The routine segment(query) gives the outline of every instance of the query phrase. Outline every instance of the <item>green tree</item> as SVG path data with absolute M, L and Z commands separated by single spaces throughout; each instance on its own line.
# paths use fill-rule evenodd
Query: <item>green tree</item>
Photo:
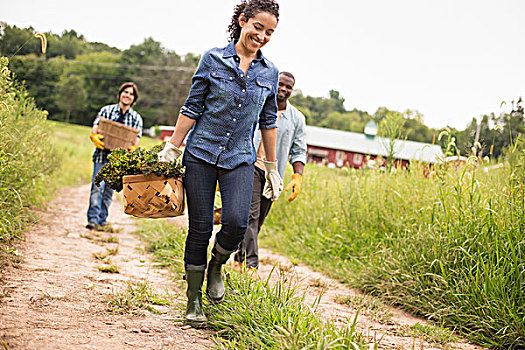
M 30 96 L 34 98 L 37 106 L 48 111 L 50 119 L 55 119 L 59 110 L 55 103 L 55 87 L 66 66 L 66 61 L 62 58 L 57 58 L 45 60 L 34 55 L 28 55 L 26 56 L 16 56 L 12 58 L 9 63 L 9 67 L 15 74 L 18 80 L 23 82 Z
M 11 26 L 4 22 L 0 22 L 0 54 L 3 56 L 11 56 L 16 53 L 18 55 L 37 54 L 41 53 L 40 40 L 34 37 L 35 31 L 32 27 L 26 28 L 19 28 L 16 26 Z
M 82 76 L 85 82 L 84 87 L 87 94 L 87 100 L 85 106 L 85 112 L 77 116 L 76 122 L 83 125 L 90 125 L 102 106 L 116 103 L 117 94 L 119 86 L 129 78 L 119 62 L 121 56 L 106 52 L 93 52 L 77 56 L 74 60 L 68 60 L 71 74 Z
M 79 55 L 88 51 L 89 47 L 83 36 L 78 34 L 73 30 L 68 31 L 64 31 L 60 37 L 51 33 L 46 33 L 48 40 L 48 46 L 47 57 L 63 56 L 68 59 L 73 59 Z
M 83 76 L 77 75 L 63 74 L 58 81 L 56 88 L 56 103 L 59 109 L 61 109 L 65 114 L 64 122 L 69 123 L 72 112 L 73 114 L 72 122 L 82 121 L 84 118 L 76 116 L 76 113 L 85 111 L 85 107 L 87 100 L 87 94 L 84 87 L 85 83 Z

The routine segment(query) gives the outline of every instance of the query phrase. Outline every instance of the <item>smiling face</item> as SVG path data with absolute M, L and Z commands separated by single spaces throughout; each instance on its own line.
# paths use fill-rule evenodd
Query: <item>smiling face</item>
M 122 106 L 128 106 L 128 107 L 132 105 L 135 97 L 134 96 L 134 92 L 133 87 L 130 86 L 123 90 L 120 95 L 119 102 Z
M 280 74 L 279 77 L 278 88 L 277 101 L 279 102 L 283 102 L 287 101 L 289 97 L 290 97 L 293 90 L 294 84 L 294 79 L 289 76 L 284 74 Z
M 240 35 L 238 44 L 239 44 L 249 53 L 254 54 L 270 41 L 271 36 L 275 30 L 277 23 L 277 18 L 271 13 L 260 11 L 252 18 L 246 19 L 243 13 L 239 17 L 239 23 L 242 29 Z

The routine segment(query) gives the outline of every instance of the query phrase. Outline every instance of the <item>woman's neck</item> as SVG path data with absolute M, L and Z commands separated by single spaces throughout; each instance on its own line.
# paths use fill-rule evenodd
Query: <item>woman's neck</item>
M 238 56 L 245 59 L 250 60 L 250 61 L 256 58 L 257 58 L 257 51 L 253 52 L 249 50 L 248 51 L 244 45 L 242 45 L 239 41 L 235 44 L 235 48 Z

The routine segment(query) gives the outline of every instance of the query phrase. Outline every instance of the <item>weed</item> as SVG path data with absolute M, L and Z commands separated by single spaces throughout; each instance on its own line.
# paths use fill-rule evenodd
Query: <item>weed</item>
M 383 304 L 380 300 L 371 296 L 367 295 L 360 296 L 356 295 L 338 295 L 335 299 L 335 301 L 341 304 L 348 305 L 355 309 L 359 309 L 366 314 L 371 316 L 375 321 L 385 324 L 391 324 L 392 313 L 387 306 Z
M 104 260 L 109 257 L 117 255 L 119 250 L 119 246 L 118 245 L 114 248 L 105 247 L 106 250 L 102 252 L 93 253 L 93 257 L 98 260 Z
M 151 305 L 171 305 L 171 298 L 169 296 L 162 296 L 156 293 L 150 286 L 147 281 L 142 280 L 140 281 L 128 281 L 125 291 L 115 293 L 107 298 L 107 310 L 112 313 L 131 314 L 137 314 L 144 310 L 145 310 L 158 314 L 161 313 Z
M 409 326 L 405 325 L 400 328 L 394 329 L 393 332 L 398 335 L 405 336 L 410 336 L 416 338 L 422 338 L 427 342 L 436 344 L 445 345 L 458 340 L 457 336 L 450 330 L 436 326 L 430 325 L 423 325 L 419 323 Z
M 329 287 L 329 283 L 325 280 L 321 278 L 314 278 L 316 279 L 311 279 L 309 283 L 309 286 L 316 288 L 325 288 Z
M 119 269 L 118 266 L 114 265 L 110 265 L 108 266 L 97 266 L 97 267 L 100 272 L 107 273 L 119 273 Z

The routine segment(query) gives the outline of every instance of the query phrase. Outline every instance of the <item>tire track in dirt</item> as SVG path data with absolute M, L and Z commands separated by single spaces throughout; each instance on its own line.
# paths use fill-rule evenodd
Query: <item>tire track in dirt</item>
M 18 250 L 24 261 L 16 267 L 7 268 L 3 273 L 0 303 L 0 345 L 3 340 L 10 349 L 205 349 L 214 346 L 206 332 L 184 326 L 180 320 L 182 313 L 181 307 L 167 306 L 154 306 L 163 314 L 155 314 L 145 311 L 137 315 L 107 313 L 106 308 L 106 298 L 116 292 L 125 290 L 129 281 L 145 281 L 161 296 L 167 291 L 176 304 L 182 305 L 181 281 L 172 280 L 167 271 L 155 267 L 147 253 L 140 249 L 142 245 L 139 239 L 131 233 L 136 229 L 132 219 L 124 214 L 118 199 L 114 198 L 109 219 L 115 228 L 122 229 L 118 234 L 104 233 L 98 237 L 91 231 L 84 228 L 90 188 L 88 184 L 83 186 L 62 190 L 45 210 L 39 211 L 40 223 L 31 226 L 24 234 L 25 241 L 19 245 Z M 117 266 L 119 273 L 103 273 L 97 268 L 105 263 L 94 258 L 94 254 L 115 248 L 117 243 L 111 243 L 111 235 L 118 239 L 118 252 L 111 260 L 111 264 Z

